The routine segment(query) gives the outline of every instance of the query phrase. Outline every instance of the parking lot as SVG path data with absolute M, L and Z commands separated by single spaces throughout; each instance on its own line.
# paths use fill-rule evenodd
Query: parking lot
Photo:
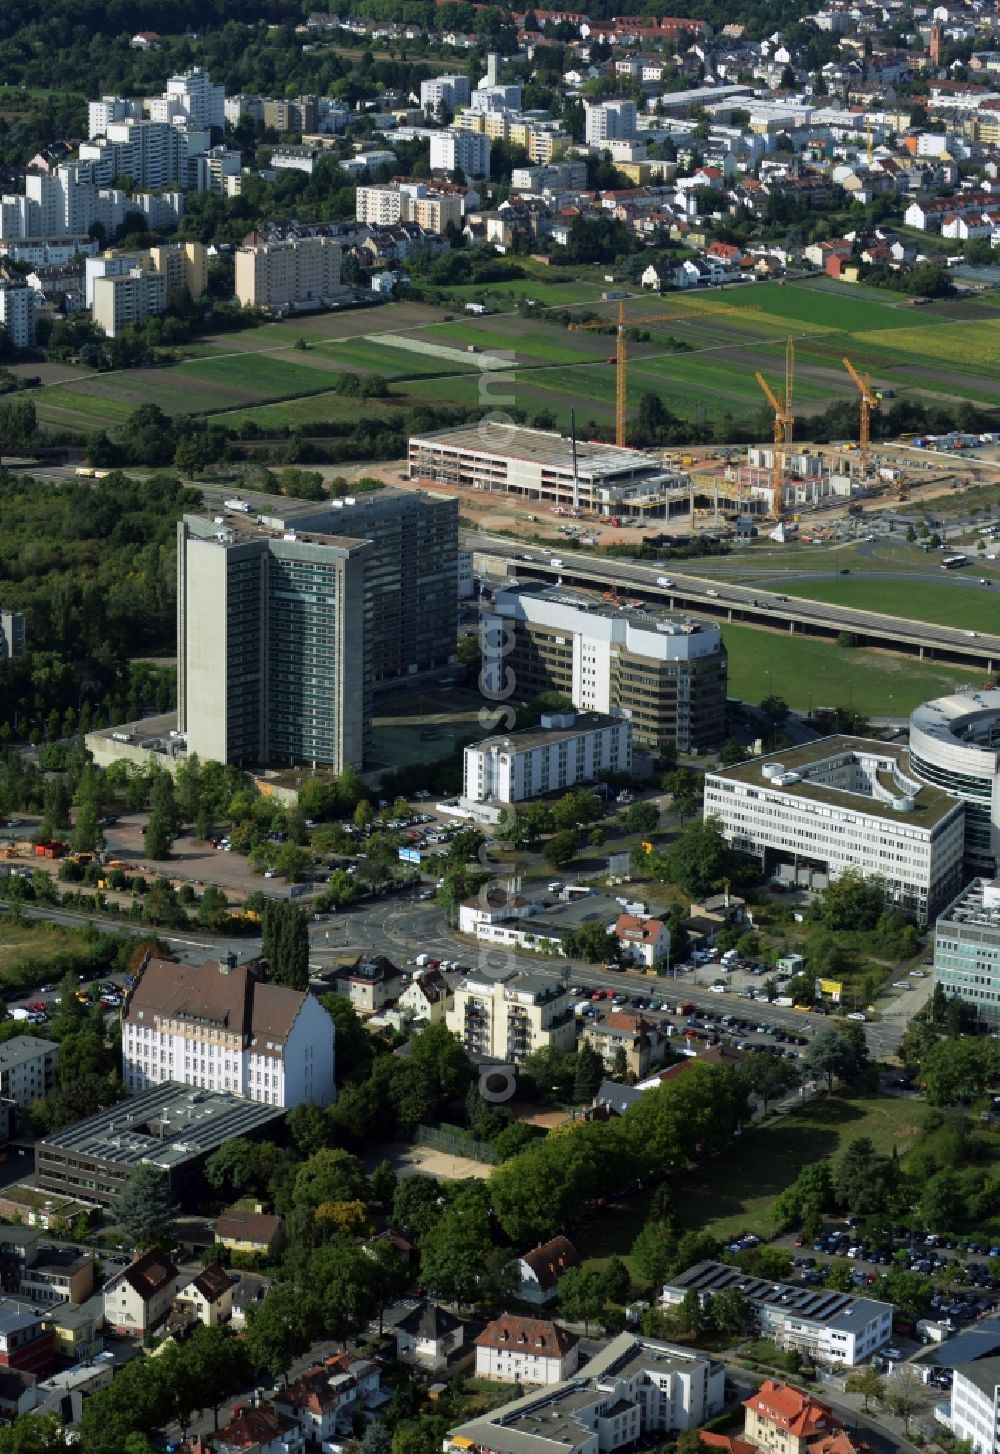
M 669 992 L 662 990 L 633 992 L 631 986 L 620 990 L 590 988 L 581 984 L 571 985 L 571 992 L 577 1002 L 576 1013 L 580 1020 L 597 1022 L 610 1011 L 637 1012 L 660 1029 L 662 1034 L 673 1042 L 671 1049 L 684 1054 L 685 1041 L 692 1051 L 709 1046 L 730 1045 L 741 1051 L 757 1051 L 791 1059 L 797 1058 L 808 1039 L 805 1029 L 800 1033 L 769 1020 L 763 1007 L 759 1014 L 722 1006 L 717 1010 L 700 1007 L 685 997 L 682 983 Z

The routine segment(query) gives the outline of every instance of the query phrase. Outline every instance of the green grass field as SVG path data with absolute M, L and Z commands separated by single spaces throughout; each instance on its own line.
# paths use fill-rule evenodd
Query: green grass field
M 13 922 L 9 914 L 2 914 L 0 918 L 0 984 L 10 987 L 38 986 L 46 977 L 46 967 L 60 955 L 80 954 L 87 942 L 84 931 L 44 922 L 28 921 L 21 923 Z
M 446 756 L 459 744 L 481 735 L 484 729 L 478 718 L 484 701 L 476 692 L 462 690 L 438 691 L 414 692 L 382 701 L 373 722 L 373 767 L 392 766 L 397 767 L 430 761 Z
M 772 1210 L 775 1199 L 807 1163 L 837 1156 L 852 1139 L 868 1137 L 879 1152 L 888 1153 L 894 1148 L 902 1155 L 917 1135 L 928 1110 L 923 1104 L 900 1098 L 839 1094 L 815 1099 L 772 1125 L 749 1133 L 704 1167 L 691 1169 L 674 1179 L 672 1188 L 681 1230 L 707 1230 L 725 1239 L 748 1231 L 765 1238 L 773 1232 Z M 602 1262 L 613 1255 L 626 1256 L 647 1215 L 644 1205 L 634 1203 L 595 1222 L 573 1236 L 581 1257 Z
M 922 701 L 952 691 L 957 684 L 970 681 L 970 670 L 943 666 L 887 652 L 839 647 L 835 642 L 785 634 L 748 626 L 723 625 L 723 637 L 729 653 L 729 695 L 754 703 L 771 694 L 781 696 L 793 709 L 850 706 L 868 716 L 903 717 Z
M 955 587 L 902 577 L 897 581 L 847 578 L 834 581 L 784 582 L 781 589 L 789 595 L 844 606 L 877 611 L 881 613 L 965 629 L 990 629 L 989 620 L 1000 623 L 1000 604 L 994 602 L 990 588 Z M 996 587 L 1000 589 L 1000 575 L 995 575 Z M 975 570 L 975 561 L 966 570 Z

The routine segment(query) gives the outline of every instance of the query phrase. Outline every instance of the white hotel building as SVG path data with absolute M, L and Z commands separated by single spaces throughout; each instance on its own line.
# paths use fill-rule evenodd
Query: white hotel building
M 718 820 L 727 839 L 737 848 L 755 856 L 778 877 L 819 888 L 849 869 L 885 880 L 887 898 L 926 924 L 961 887 L 964 843 L 964 804 L 937 788 L 925 785 L 912 777 L 906 748 L 860 738 L 834 736 L 705 775 L 704 816 Z
M 313 995 L 265 983 L 249 967 L 227 960 L 194 966 L 148 957 L 124 1007 L 122 1026 L 123 1081 L 132 1095 L 169 1081 L 213 1091 L 226 1092 L 268 1105 L 289 1108 L 304 1102 L 325 1106 L 335 1099 L 334 1060 L 335 1027 L 332 1018 Z
M 585 713 L 564 712 L 543 714 L 539 728 L 486 739 L 464 749 L 464 798 L 470 803 L 509 804 L 567 789 L 580 782 L 592 782 L 606 773 L 631 772 L 631 724 L 623 718 L 595 712 Z

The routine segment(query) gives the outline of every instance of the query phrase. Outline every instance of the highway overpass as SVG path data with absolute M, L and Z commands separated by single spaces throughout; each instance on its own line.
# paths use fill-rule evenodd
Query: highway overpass
M 554 553 L 497 537 L 482 536 L 470 532 L 463 535 L 463 548 L 473 551 L 476 571 L 494 577 L 506 575 L 527 579 L 558 580 L 580 587 L 605 590 L 615 584 L 626 599 L 630 594 L 680 610 L 690 610 L 728 622 L 752 624 L 787 633 L 834 639 L 848 632 L 859 646 L 884 647 L 928 659 L 966 666 L 977 675 L 992 673 L 1000 662 L 1000 636 L 994 632 L 973 633 L 957 628 L 788 596 L 762 588 L 729 584 L 678 571 L 671 565 L 652 566 L 624 560 L 607 560 L 558 549 L 559 567 L 549 564 Z M 670 587 L 657 585 L 657 577 L 669 578 Z

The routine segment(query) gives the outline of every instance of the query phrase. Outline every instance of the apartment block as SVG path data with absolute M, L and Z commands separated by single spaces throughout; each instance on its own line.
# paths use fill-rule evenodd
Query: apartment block
M 420 82 L 420 105 L 423 110 L 430 108 L 434 113 L 444 106 L 454 113 L 460 106 L 466 106 L 470 103 L 471 83 L 468 76 L 452 73 Z
M 522 103 L 522 87 L 518 84 L 498 84 L 491 85 L 480 84 L 471 94 L 471 108 L 477 111 L 520 111 Z
M 456 1035 L 472 1058 L 490 1057 L 510 1062 L 520 1062 L 537 1049 L 550 1047 L 560 1053 L 572 1051 L 576 1040 L 576 1019 L 567 986 L 551 978 L 511 970 L 497 977 L 470 974 L 456 987 L 453 1006 L 446 1013 L 446 1027 Z
M 316 132 L 318 125 L 318 104 L 316 96 L 301 96 L 292 100 L 264 98 L 261 107 L 263 125 L 281 134 L 290 133 L 302 134 Z
M 540 1388 L 449 1430 L 444 1441 L 445 1454 L 590 1454 L 610 1454 L 660 1443 L 664 1434 L 695 1428 L 722 1410 L 725 1398 L 725 1366 L 693 1348 L 680 1348 L 629 1333 L 621 1333 L 577 1372 L 554 1384 Z
M 35 1101 L 43 1098 L 54 1089 L 60 1047 L 54 1042 L 27 1035 L 19 1035 L 0 1045 L 0 1099 L 14 1104 L 18 1110 L 27 1110 Z
M 141 1092 L 168 1081 L 211 1091 L 228 1092 L 268 1105 L 290 1107 L 304 1103 L 325 1106 L 334 1100 L 334 1021 L 313 995 L 266 983 L 253 968 L 228 958 L 194 967 L 148 956 L 126 1001 L 122 1021 L 123 1082 L 132 1092 Z
M 173 76 L 168 81 L 163 95 L 149 102 L 149 115 L 152 120 L 173 122 L 181 117 L 195 127 L 223 129 L 225 125 L 225 93 L 223 85 L 213 83 L 207 72 L 200 68 L 194 68 L 184 73 Z
M 460 168 L 467 176 L 488 176 L 490 167 L 490 142 L 487 135 L 459 128 L 450 128 L 432 134 L 430 140 L 430 166 L 433 171 L 442 170 L 450 173 Z
M 943 910 L 936 921 L 934 947 L 934 979 L 949 997 L 955 997 L 971 1007 L 984 1028 L 995 1033 L 1000 1026 L 1000 880 L 976 879 L 962 890 L 954 901 Z
M 543 691 L 557 691 L 568 697 L 581 712 L 619 715 L 630 723 L 633 742 L 658 749 L 669 746 L 688 752 L 718 743 L 724 734 L 728 658 L 719 626 L 651 608 L 628 612 L 583 591 L 532 583 L 497 590 L 493 612 L 483 625 L 483 680 L 495 685 L 512 679 L 519 695 L 529 698 Z
M 483 135 L 490 140 L 504 140 L 524 147 L 532 164 L 547 164 L 572 140 L 557 121 L 523 115 L 516 111 L 496 110 L 474 110 L 470 109 L 457 116 L 455 123 L 456 128 Z
M 165 276 L 157 271 L 137 266 L 122 274 L 95 278 L 93 286 L 92 316 L 108 338 L 118 337 L 127 326 L 140 323 L 150 316 L 162 313 L 166 307 L 167 289 Z
M 241 306 L 281 311 L 322 306 L 340 290 L 341 248 L 338 242 L 323 236 L 308 236 L 252 245 L 239 249 L 236 254 L 235 291 Z
M 100 100 L 88 102 L 88 139 L 92 139 L 105 133 L 109 124 L 120 121 L 141 119 L 143 114 L 142 100 L 138 98 L 129 98 L 114 96 L 104 96 Z
M 108 123 L 102 134 L 80 145 L 79 161 L 90 169 L 90 179 L 99 186 L 111 186 L 119 177 L 130 176 L 138 189 L 152 189 L 188 185 L 190 160 L 204 151 L 211 140 L 208 130 L 188 130 L 165 121 L 130 118 Z
M 964 805 L 941 790 L 924 785 L 910 775 L 909 757 L 903 747 L 860 738 L 834 736 L 705 775 L 704 818 L 715 818 L 734 847 L 758 857 L 777 878 L 819 888 L 849 869 L 884 879 L 887 900 L 912 913 L 924 925 L 954 896 L 963 879 Z
M 592 103 L 584 101 L 585 115 L 585 139 L 588 145 L 600 144 L 610 140 L 633 139 L 637 134 L 637 113 L 636 102 L 629 100 L 610 100 Z
M 464 200 L 461 192 L 437 189 L 420 182 L 395 182 L 382 185 L 358 186 L 356 196 L 356 217 L 358 221 L 379 226 L 412 223 L 433 234 L 442 236 L 450 224 L 457 228 L 461 228 L 464 210 Z
M 632 760 L 630 722 L 622 717 L 602 713 L 543 713 L 539 728 L 486 739 L 464 749 L 464 798 L 466 802 L 510 804 L 568 789 L 580 782 L 592 782 L 607 773 L 630 773 Z
M 94 287 L 99 279 L 126 276 L 136 267 L 161 274 L 164 278 L 166 295 L 187 291 L 193 299 L 203 296 L 207 288 L 207 248 L 199 241 L 154 246 L 145 252 L 108 250 L 98 256 L 86 259 L 84 264 L 85 300 L 86 307 L 94 307 Z
M 950 1405 L 950 1427 L 952 1435 L 956 1440 L 967 1441 L 975 1454 L 996 1454 L 1000 1444 L 1000 1356 L 982 1358 L 954 1369 Z
M 5 329 L 12 345 L 19 350 L 34 347 L 36 333 L 35 292 L 26 283 L 3 280 L 0 284 L 0 323 Z

